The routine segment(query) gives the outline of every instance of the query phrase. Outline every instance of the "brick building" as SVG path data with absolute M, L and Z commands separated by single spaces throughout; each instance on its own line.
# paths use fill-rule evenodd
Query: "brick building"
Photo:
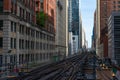
M 41 1 L 42 0 L 35 0 L 36 5 L 35 9 L 36 13 L 39 12 L 40 12 L 41 8 L 41 4 L 42 6 Z
M 45 14 L 46 14 L 48 18 L 46 22 L 45 28 L 49 31 L 55 33 L 56 31 L 56 0 L 44 0 L 43 6 L 45 7 L 43 9 L 45 10 L 43 10 Z
M 97 13 L 100 15 L 96 15 L 101 17 L 96 19 L 100 19 L 98 20 L 97 20 L 100 25 L 97 25 L 97 27 L 100 27 L 100 51 L 103 51 L 99 54 L 103 55 L 101 56 L 105 58 L 106 57 L 108 57 L 108 26 L 107 22 L 110 15 L 113 11 L 119 11 L 120 9 L 120 0 L 98 0 L 100 1 L 96 1 L 98 2 L 97 6 L 98 8 Z

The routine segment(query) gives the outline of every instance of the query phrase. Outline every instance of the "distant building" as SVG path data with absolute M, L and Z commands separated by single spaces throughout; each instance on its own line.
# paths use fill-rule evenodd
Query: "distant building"
M 73 50 L 72 46 L 73 48 L 72 43 L 73 45 L 72 41 L 73 43 L 72 38 L 73 34 L 72 33 L 72 0 L 68 0 L 68 25 L 69 37 L 68 35 L 69 39 L 68 42 L 69 40 L 68 47 L 68 55 L 74 54 L 71 52 L 73 52 L 72 48 Z
M 109 18 L 108 23 L 108 51 L 109 49 L 108 54 L 109 58 L 111 58 L 113 62 L 114 61 L 118 63 L 116 64 L 120 64 L 120 12 L 113 12 Z
M 86 35 L 84 29 L 82 27 L 82 48 L 86 48 L 87 46 Z
M 71 23 L 72 27 L 72 31 L 73 35 L 78 35 L 78 49 L 82 48 L 82 42 L 81 44 L 82 40 L 82 23 L 80 9 L 80 0 L 72 0 L 72 25 Z
M 96 31 L 97 33 L 96 28 L 96 11 L 95 9 L 94 16 L 94 24 L 93 29 L 92 42 L 92 48 L 95 49 L 96 49 Z
M 97 4 L 96 15 L 96 22 L 97 20 L 96 25 L 96 29 L 98 33 L 97 32 L 96 47 L 96 51 L 98 55 L 102 58 L 104 58 L 108 57 L 108 28 L 107 21 L 109 17 L 113 10 L 114 11 L 119 11 L 120 9 L 120 5 L 119 7 L 120 1 L 118 0 L 97 0 Z
M 73 43 L 72 41 L 73 45 L 73 53 L 77 53 L 78 51 L 78 45 L 79 47 L 78 42 L 78 35 L 73 35 L 72 39 Z
M 68 20 L 68 26 L 69 30 L 68 28 L 69 32 L 69 54 L 74 54 L 70 51 L 74 51 L 72 50 L 73 48 L 72 49 L 73 45 L 72 46 L 73 43 L 73 39 L 72 41 L 73 36 L 78 36 L 78 41 L 77 39 L 78 43 L 78 51 L 77 49 L 78 53 L 81 47 L 82 49 L 82 22 L 79 7 L 80 9 L 80 1 L 78 0 L 69 0 L 68 14 L 69 15 Z

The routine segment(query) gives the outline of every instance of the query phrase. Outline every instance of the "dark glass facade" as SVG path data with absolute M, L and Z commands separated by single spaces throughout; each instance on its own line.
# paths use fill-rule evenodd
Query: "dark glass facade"
M 72 0 L 72 29 L 73 35 L 79 35 L 79 0 Z

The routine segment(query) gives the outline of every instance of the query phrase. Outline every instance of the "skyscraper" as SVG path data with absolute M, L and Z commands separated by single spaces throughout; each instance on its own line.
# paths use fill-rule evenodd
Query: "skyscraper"
M 96 25 L 96 29 L 98 33 L 97 34 L 97 38 L 96 42 L 97 46 L 96 44 L 96 50 L 99 56 L 103 58 L 108 57 L 108 23 L 107 25 L 108 18 L 113 11 L 119 11 L 120 9 L 120 5 L 119 7 L 120 1 L 118 0 L 97 0 L 97 4 L 96 15 L 96 22 L 97 20 Z
M 108 23 L 109 21 L 108 28 L 108 43 L 109 41 L 108 48 L 109 51 L 108 52 L 109 54 L 108 55 L 109 59 L 110 57 L 112 61 L 117 63 L 117 65 L 120 65 L 120 53 L 119 55 L 120 49 L 120 12 L 113 12 L 109 18 Z
M 69 30 L 69 53 L 74 53 L 73 50 L 74 49 L 75 49 L 73 46 L 73 45 L 76 47 L 77 46 L 77 50 L 78 52 L 81 47 L 82 49 L 82 38 L 81 40 L 82 36 L 82 22 L 81 18 L 80 9 L 79 10 L 80 6 L 79 8 L 80 1 L 78 0 L 69 0 L 69 10 L 68 8 L 69 12 L 68 11 L 69 15 L 68 13 L 69 17 L 69 22 L 68 20 L 69 24 L 68 22 Z M 77 42 L 76 43 L 78 43 L 76 46 L 73 43 L 73 39 L 75 44 L 75 42 L 76 40 Z M 76 38 L 78 39 L 75 39 Z
M 80 20 L 79 13 L 80 15 L 79 8 L 79 0 L 72 0 L 72 29 L 73 35 L 79 35 L 79 18 Z

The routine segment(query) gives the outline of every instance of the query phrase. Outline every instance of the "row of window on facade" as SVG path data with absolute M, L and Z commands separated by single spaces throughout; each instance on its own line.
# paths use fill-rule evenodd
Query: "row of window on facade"
M 34 12 L 34 7 L 35 5 L 34 5 L 34 0 L 30 0 L 30 1 L 28 0 L 28 1 L 24 0 L 22 4 L 25 4 L 25 6 L 27 6 L 27 4 L 29 4 L 29 7 L 32 12 L 29 12 L 19 6 L 18 8 L 17 1 L 16 2 L 12 0 L 11 2 L 11 13 L 16 14 L 17 15 L 17 12 L 19 15 L 18 15 L 20 18 L 25 19 L 26 21 L 31 23 L 34 22 L 35 16 L 34 16 L 35 14 L 33 13 Z M 0 0 L 0 12 L 3 12 L 3 0 Z M 29 2 L 29 3 L 26 3 L 26 2 Z M 20 1 L 21 2 L 21 0 Z M 25 2 L 25 3 L 24 2 Z M 30 6 L 31 6 L 31 7 Z M 19 9 L 18 9 L 19 8 Z M 19 11 L 18 11 L 19 10 Z M 19 13 L 18 12 L 19 12 Z
M 30 49 L 43 50 L 53 50 L 55 48 L 54 44 L 51 44 L 39 42 L 31 41 L 27 40 L 19 39 L 19 49 Z M 16 49 L 16 38 L 11 38 L 10 42 L 11 44 L 11 49 Z M 0 38 L 0 48 L 4 47 L 3 46 L 3 38 Z
M 39 42 L 35 41 L 37 42 L 28 40 L 20 39 L 19 40 L 19 49 L 30 49 L 43 50 L 49 50 L 47 49 L 53 50 L 54 49 L 54 45 L 52 44 L 45 43 Z M 16 49 L 16 39 L 15 38 L 11 38 L 11 49 L 14 49 L 12 48 Z
M 114 5 L 116 3 L 120 4 L 120 1 L 113 1 Z
M 22 5 L 31 10 L 34 11 L 35 7 L 34 9 L 35 5 L 35 4 L 34 0 L 11 0 L 11 6 L 12 4 L 11 8 L 11 12 L 12 10 L 14 14 L 16 12 L 17 14 L 17 8 L 18 4 L 17 6 L 17 1 L 21 3 Z M 0 2 L 3 3 L 3 1 Z
M 20 39 L 19 42 L 19 48 L 22 49 L 30 49 L 43 50 L 53 50 L 55 48 L 53 44 L 45 43 L 40 42 L 36 41 L 37 42 L 28 40 Z
M 25 34 L 29 36 L 38 38 L 39 39 L 44 39 L 50 41 L 54 41 L 54 37 L 47 35 L 39 31 L 36 31 L 30 28 L 25 27 L 24 25 L 20 25 L 20 26 L 19 30 L 20 34 L 24 35 Z
M 53 54 L 51 53 L 39 53 L 41 54 L 37 53 L 38 54 L 19 54 L 19 62 L 17 62 L 17 55 L 13 54 L 9 56 L 4 57 L 6 58 L 7 61 L 7 57 L 10 57 L 10 62 L 12 65 L 16 65 L 17 63 L 22 64 L 24 64 L 30 62 L 41 61 L 46 60 L 51 58 Z M 3 57 L 4 56 L 0 55 L 0 66 L 3 66 L 1 65 L 3 62 Z
M 30 8 L 30 9 L 34 10 L 35 4 L 35 0 L 17 0 L 20 2 L 25 5 L 25 6 Z
M 113 7 L 115 8 L 119 7 L 117 8 L 120 9 L 120 5 L 116 6 L 115 4 Z
M 19 63 L 22 64 L 26 63 L 27 62 L 39 61 L 44 60 L 50 59 L 52 56 L 52 54 L 50 53 L 42 53 L 38 54 L 27 54 L 23 55 L 25 54 L 20 54 L 19 57 Z
M 37 31 L 34 30 L 23 25 L 20 25 L 19 28 L 19 33 L 23 35 L 25 35 L 25 34 L 29 36 L 38 38 L 47 40 L 52 41 L 54 41 L 54 37 L 52 37 L 41 32 Z M 17 31 L 17 27 L 16 23 L 11 21 L 11 32 L 16 32 Z M 0 30 L 3 30 L 3 20 L 0 20 Z M 36 36 L 35 34 L 36 31 Z
M 35 16 L 34 15 L 36 14 L 26 11 L 28 10 L 24 9 L 21 7 L 20 6 L 18 7 L 17 6 L 16 4 L 12 3 L 11 13 L 15 14 L 16 16 L 17 14 L 17 12 L 19 12 L 18 15 L 20 18 L 25 20 L 26 21 L 31 23 L 34 22 L 34 18 Z M 18 8 L 19 8 L 20 9 L 16 9 Z M 18 11 L 16 10 L 20 10 Z
M 40 12 L 39 11 L 44 9 L 44 5 L 42 1 L 41 3 L 40 0 L 36 1 L 36 7 L 37 9 L 36 13 Z M 38 9 L 39 9 L 39 10 L 38 11 Z

